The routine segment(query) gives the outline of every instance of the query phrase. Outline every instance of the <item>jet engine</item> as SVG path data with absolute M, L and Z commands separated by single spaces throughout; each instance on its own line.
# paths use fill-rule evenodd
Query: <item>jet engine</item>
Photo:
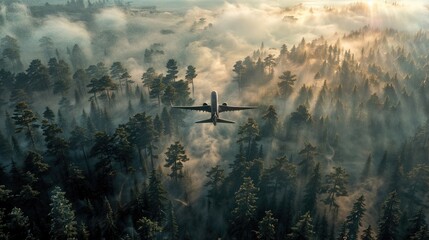
M 221 104 L 224 106 L 227 106 L 227 103 L 225 102 Z

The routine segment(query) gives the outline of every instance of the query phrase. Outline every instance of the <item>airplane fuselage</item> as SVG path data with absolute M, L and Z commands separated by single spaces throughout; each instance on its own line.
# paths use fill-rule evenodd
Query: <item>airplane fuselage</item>
M 219 112 L 218 99 L 218 95 L 216 91 L 212 91 L 211 94 L 211 118 L 214 125 L 216 125 L 217 121 L 217 120 L 219 117 Z

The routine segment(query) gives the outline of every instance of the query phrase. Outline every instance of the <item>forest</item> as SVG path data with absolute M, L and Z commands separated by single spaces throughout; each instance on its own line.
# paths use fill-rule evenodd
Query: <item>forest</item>
M 113 6 L 100 2 L 89 6 L 81 1 L 71 1 L 57 9 L 50 4 L 48 12 L 32 15 L 31 9 L 18 1 L 0 1 L 0 239 L 256 239 L 319 240 L 429 240 L 428 216 L 429 182 L 429 22 L 418 23 L 416 28 L 398 23 L 428 14 L 429 7 L 411 7 L 385 2 L 374 5 L 361 2 L 319 7 L 300 5 L 285 7 L 224 4 L 215 9 L 194 8 L 184 13 L 164 12 L 155 8 L 137 10 L 123 5 Z M 218 90 L 221 100 L 232 104 L 257 105 L 257 109 L 236 113 L 222 113 L 225 118 L 235 120 L 236 124 L 194 124 L 196 120 L 206 119 L 208 114 L 175 109 L 171 105 L 200 105 L 208 101 L 210 90 Z M 313 19 L 327 19 L 324 35 L 310 27 Z M 253 16 L 266 17 L 268 23 L 257 23 Z M 370 22 L 363 20 L 377 15 L 381 18 Z M 396 18 L 381 10 L 388 8 Z M 254 27 L 255 33 L 240 27 Z M 333 27 L 339 20 L 347 23 Z M 273 28 L 272 32 L 264 32 L 263 28 Z M 399 28 L 390 26 L 393 21 Z

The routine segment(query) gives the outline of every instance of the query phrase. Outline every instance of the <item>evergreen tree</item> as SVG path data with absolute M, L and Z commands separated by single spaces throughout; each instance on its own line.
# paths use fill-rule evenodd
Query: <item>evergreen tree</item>
M 12 147 L 10 143 L 6 138 L 0 130 L 0 158 L 5 159 L 7 159 L 11 157 L 13 153 L 13 151 Z
M 148 198 L 149 210 L 148 208 L 150 218 L 159 223 L 164 219 L 164 214 L 163 214 L 166 208 L 165 205 L 166 199 L 167 201 L 166 193 L 161 183 L 160 177 L 158 173 L 154 170 L 152 170 L 149 180 L 148 191 Z
M 421 237 L 425 236 L 429 238 L 428 226 L 426 222 L 426 217 L 424 212 L 421 208 L 413 217 L 409 219 L 409 227 L 407 230 L 406 239 L 411 239 L 415 240 L 420 239 L 426 239 Z
M 382 206 L 381 215 L 378 222 L 378 226 L 379 232 L 378 230 L 377 240 L 391 240 L 397 239 L 397 232 L 401 215 L 400 206 L 400 202 L 397 195 L 396 191 L 390 193 L 386 200 L 384 202 Z
M 275 232 L 276 225 L 278 220 L 274 218 L 272 213 L 271 211 L 267 211 L 266 210 L 265 215 L 258 225 L 257 239 L 264 240 L 272 240 L 276 239 L 276 230 Z
M 367 229 L 364 230 L 361 236 L 361 240 L 375 240 L 375 239 L 371 225 L 369 225 Z
M 162 231 L 162 228 L 157 222 L 145 217 L 140 218 L 137 223 L 138 229 L 139 234 L 141 239 L 146 240 L 154 240 L 156 239 L 156 235 Z
M 171 116 L 166 107 L 164 107 L 161 114 L 161 119 L 163 124 L 164 130 L 163 134 L 171 136 L 173 132 L 172 125 L 172 121 Z
M 35 129 L 39 127 L 40 126 L 36 123 L 37 119 L 37 116 L 36 116 L 25 102 L 19 102 L 15 107 L 14 113 L 12 118 L 15 122 L 16 127 L 15 128 L 15 132 L 18 133 L 23 132 L 21 131 L 25 130 L 26 137 L 30 139 L 33 149 L 35 149 L 36 148 L 35 143 L 36 139 L 35 138 Z
M 281 80 L 278 84 L 279 90 L 279 95 L 285 97 L 289 97 L 293 91 L 293 86 L 296 80 L 296 75 L 292 74 L 291 71 L 286 71 L 281 74 L 283 75 L 279 76 L 280 81 Z
M 56 157 L 58 161 L 64 160 L 67 155 L 69 149 L 69 145 L 67 141 L 62 137 L 59 135 L 62 133 L 62 129 L 58 127 L 59 126 L 55 123 L 50 123 L 45 118 L 42 122 L 43 135 L 45 136 L 45 140 L 47 149 L 47 153 L 51 155 Z
M 171 174 L 169 174 L 170 177 L 175 179 L 176 183 L 178 179 L 179 178 L 183 178 L 183 174 L 182 170 L 183 166 L 183 163 L 189 160 L 185 152 L 185 148 L 181 145 L 179 141 L 174 142 L 176 143 L 170 145 L 170 146 L 165 154 L 167 158 L 166 159 L 166 163 L 163 167 L 170 167 L 171 169 Z
M 75 213 L 70 202 L 65 196 L 65 192 L 62 191 L 60 187 L 57 186 L 52 190 L 51 201 L 50 205 L 51 209 L 49 215 L 51 219 L 51 223 L 50 232 L 51 239 L 75 239 L 77 236 L 77 223 L 75 219 Z
M 309 212 L 308 212 L 301 216 L 299 220 L 293 228 L 292 226 L 291 233 L 287 235 L 286 239 L 289 240 L 309 240 L 313 239 L 314 235 L 312 221 L 312 219 Z
M 362 218 L 366 210 L 364 201 L 365 201 L 364 197 L 362 194 L 354 203 L 352 209 L 350 213 L 346 218 L 345 226 L 346 226 L 347 231 L 347 235 L 346 235 L 348 240 L 357 240 L 358 238 L 359 229 L 362 225 Z
M 43 113 L 43 117 L 51 122 L 51 123 L 54 122 L 55 118 L 55 115 L 53 111 L 48 107 L 46 107 L 45 111 Z
M 173 82 L 177 79 L 178 70 L 177 63 L 174 59 L 169 59 L 166 65 L 167 71 L 166 77 L 163 80 L 164 82 L 168 84 L 168 83 Z
M 160 118 L 158 114 L 157 114 L 154 119 L 153 121 L 153 125 L 156 132 L 156 134 L 158 138 L 162 136 L 164 133 L 163 134 L 164 128 L 163 123 Z
M 194 93 L 194 80 L 198 75 L 194 66 L 190 65 L 187 68 L 185 78 L 188 82 L 192 84 L 192 97 L 195 98 Z
M 303 149 L 298 153 L 301 157 L 302 155 L 302 160 L 299 164 L 299 165 L 301 168 L 301 172 L 304 177 L 307 177 L 309 173 L 309 171 L 313 168 L 314 162 L 313 160 L 316 155 L 318 155 L 317 147 L 312 145 L 311 143 L 306 143 L 304 149 Z
M 149 87 L 150 89 L 149 94 L 150 98 L 155 98 L 159 101 L 158 102 L 159 107 L 161 103 L 161 97 L 163 94 L 165 87 L 164 82 L 163 84 L 163 79 L 162 75 L 157 76 L 159 77 L 154 78 Z
M 119 238 L 120 234 L 119 236 L 118 230 L 116 224 L 115 214 L 114 214 L 109 201 L 108 201 L 107 197 L 105 197 L 104 202 L 104 206 L 105 216 L 101 223 L 102 233 L 104 239 L 114 240 Z
M 303 208 L 304 212 L 307 212 L 314 213 L 316 209 L 317 205 L 317 203 L 318 195 L 321 189 L 321 180 L 320 165 L 321 164 L 317 163 L 309 180 L 305 187 L 303 201 Z
M 40 60 L 38 59 L 34 59 L 30 64 L 27 70 L 26 71 L 27 76 L 30 82 L 31 88 L 34 91 L 43 91 L 49 89 L 51 84 L 50 79 L 48 72 L 48 68 L 42 64 Z
M 275 134 L 278 121 L 278 118 L 277 113 L 273 105 L 270 105 L 267 110 L 265 114 L 261 117 L 265 120 L 265 124 L 263 128 L 263 129 L 268 136 L 272 136 Z
M 205 185 L 206 186 L 210 188 L 208 191 L 208 195 L 209 201 L 212 200 L 215 206 L 219 206 L 222 194 L 222 186 L 224 182 L 225 178 L 223 169 L 222 168 L 221 170 L 219 165 L 215 165 L 217 166 L 211 168 L 207 173 L 206 175 L 209 180 Z
M 235 194 L 235 206 L 232 212 L 232 219 L 231 223 L 230 228 L 232 235 L 239 239 L 252 239 L 252 232 L 255 222 L 256 207 L 256 203 L 257 199 L 256 194 L 258 190 L 254 185 L 250 177 L 245 177 L 243 183 Z
M 254 119 L 252 118 L 248 118 L 248 121 L 239 127 L 238 133 L 239 137 L 240 138 L 236 141 L 239 143 L 243 142 L 247 142 L 247 157 L 246 157 L 248 161 L 255 159 L 256 156 L 252 156 L 251 153 L 257 152 L 257 149 L 252 149 L 252 142 L 255 141 L 259 140 L 259 129 L 258 125 Z
M 150 89 L 152 85 L 152 83 L 158 76 L 158 75 L 153 67 L 151 67 L 146 70 L 146 72 L 142 75 L 141 79 L 143 83 L 143 85 L 147 87 L 148 93 L 150 92 Z
M 166 225 L 164 229 L 164 231 L 168 233 L 168 239 L 175 240 L 179 239 L 178 232 L 178 226 L 176 220 L 176 218 L 172 203 L 170 201 L 169 203 L 166 216 Z
M 329 174 L 326 175 L 325 183 L 322 187 L 322 193 L 328 193 L 327 197 L 322 201 L 331 208 L 334 207 L 336 211 L 337 210 L 339 206 L 336 201 L 336 198 L 342 196 L 347 196 L 347 191 L 346 187 L 348 182 L 348 175 L 344 169 L 340 167 L 333 167 L 334 171 Z
M 14 239 L 18 240 L 23 239 L 33 239 L 31 231 L 29 229 L 30 225 L 28 217 L 24 215 L 23 211 L 20 208 L 14 207 L 11 211 L 9 215 L 10 217 L 9 227 L 10 233 L 10 238 L 8 239 Z

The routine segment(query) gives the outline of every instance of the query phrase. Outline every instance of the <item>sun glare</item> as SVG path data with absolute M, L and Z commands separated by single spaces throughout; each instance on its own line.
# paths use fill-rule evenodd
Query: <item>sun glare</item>
M 367 4 L 371 7 L 373 4 L 374 0 L 367 0 Z

